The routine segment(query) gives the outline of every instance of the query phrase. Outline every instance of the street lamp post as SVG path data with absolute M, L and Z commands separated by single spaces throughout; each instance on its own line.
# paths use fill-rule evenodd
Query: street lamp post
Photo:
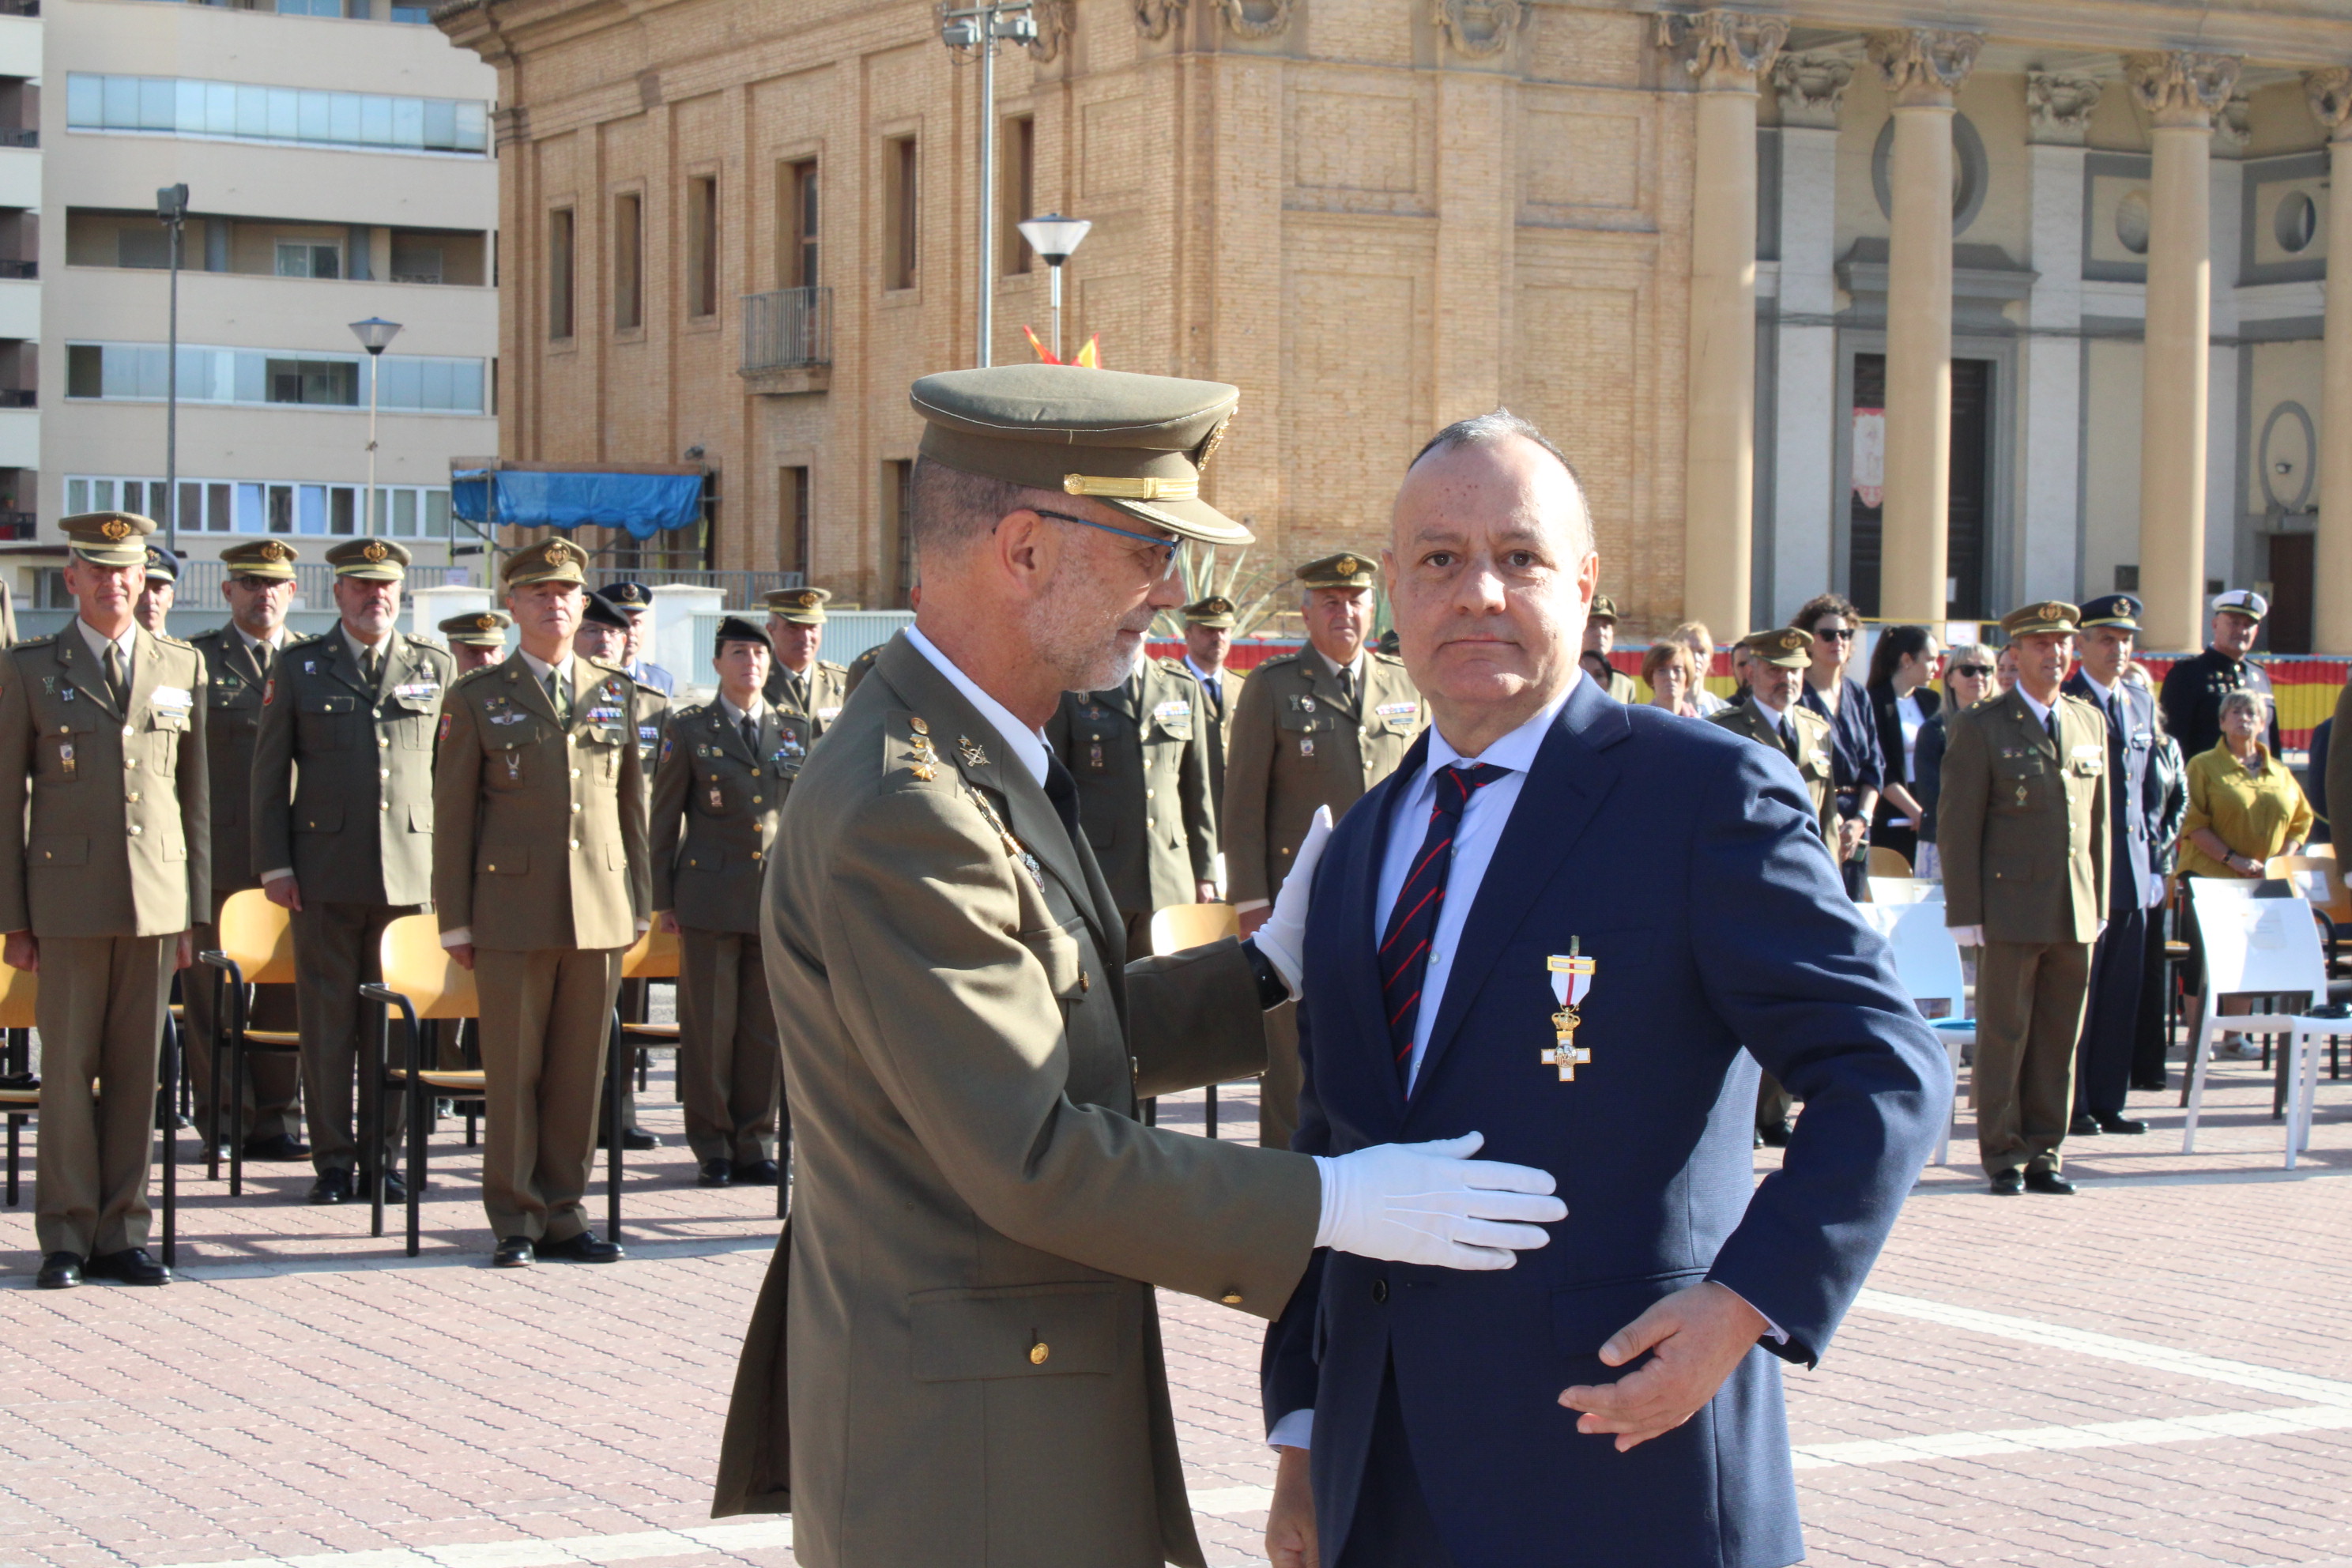
M 176 521 L 178 497 L 176 475 L 177 296 L 177 282 L 181 265 L 183 236 L 189 190 L 184 182 L 157 190 L 157 216 L 169 230 L 165 498 L 166 548 L 176 555 Z
M 368 474 L 364 514 L 360 533 L 372 536 L 376 527 L 377 417 L 382 353 L 402 329 L 401 324 L 373 316 L 349 326 L 371 357 L 369 405 Z
M 1022 221 L 1017 227 L 1034 251 L 1049 267 L 1050 281 L 1049 294 L 1052 317 L 1052 349 L 1056 361 L 1062 358 L 1063 267 L 1091 229 L 1091 221 L 1051 214 Z
M 1035 41 L 1037 32 L 1029 0 L 987 0 L 982 5 L 942 11 L 940 38 L 951 51 L 976 50 L 981 64 L 978 215 L 979 256 L 976 314 L 976 365 L 987 368 L 992 362 L 992 295 L 994 258 L 995 116 L 994 70 L 995 47 L 1000 40 L 1025 44 Z

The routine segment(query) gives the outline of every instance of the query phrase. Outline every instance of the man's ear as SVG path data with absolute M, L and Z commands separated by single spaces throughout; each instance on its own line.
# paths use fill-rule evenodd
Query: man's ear
M 1001 568 L 1025 591 L 1031 591 L 1052 575 L 1058 558 L 1061 537 L 1039 513 L 1024 508 L 1003 515 L 991 536 Z

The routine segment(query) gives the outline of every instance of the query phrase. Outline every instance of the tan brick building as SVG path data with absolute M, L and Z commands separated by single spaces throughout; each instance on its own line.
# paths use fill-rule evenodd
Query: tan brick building
M 2327 207 L 2328 146 L 2352 106 L 2352 10 L 2340 0 L 1986 0 L 1973 7 L 1819 0 L 1790 13 L 1659 15 L 1601 0 L 1037 0 L 1038 43 L 999 56 L 999 211 L 976 213 L 977 67 L 942 47 L 932 5 L 769 0 L 453 0 L 435 19 L 499 69 L 501 449 L 518 460 L 676 461 L 694 447 L 720 475 L 714 566 L 792 571 L 872 605 L 904 602 L 898 487 L 919 433 L 904 392 L 918 374 L 972 362 L 977 222 L 998 226 L 995 358 L 1026 359 L 1023 324 L 1047 330 L 1046 279 L 1010 226 L 1049 208 L 1095 220 L 1068 272 L 1068 342 L 1098 333 L 1109 366 L 1224 379 L 1244 388 L 1241 417 L 1209 475 L 1213 496 L 1284 560 L 1377 541 L 1402 464 L 1437 424 L 1503 403 L 1539 422 L 1580 464 L 1598 514 L 1606 585 L 1641 629 L 1702 610 L 1726 637 L 1830 584 L 1916 619 L 1991 614 L 2026 595 L 2098 593 L 2147 574 L 2152 615 L 2182 621 L 2205 578 L 2272 582 L 2352 643 L 2352 458 L 2315 477 L 2322 451 L 2352 450 L 2352 329 L 2323 331 L 2325 258 L 2352 229 Z M 2179 279 L 2211 272 L 2204 355 Z M 2206 440 L 2167 438 L 2144 471 L 2142 421 Z M 2143 374 L 2140 338 L 2158 320 L 2158 374 Z

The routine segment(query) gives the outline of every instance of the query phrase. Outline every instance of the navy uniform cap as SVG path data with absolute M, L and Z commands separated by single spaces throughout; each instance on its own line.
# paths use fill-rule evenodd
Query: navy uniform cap
M 2142 605 L 2133 595 L 2118 593 L 2089 598 L 2081 606 L 2077 624 L 2084 629 L 2099 626 L 2111 626 L 2137 631 Z

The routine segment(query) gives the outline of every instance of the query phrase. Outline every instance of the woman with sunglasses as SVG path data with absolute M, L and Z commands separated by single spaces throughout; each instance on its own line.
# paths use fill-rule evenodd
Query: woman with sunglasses
M 1918 850 L 1914 874 L 1928 879 L 1941 877 L 1936 844 L 1936 822 L 1949 718 L 2000 692 L 1993 652 L 1981 645 L 1958 645 L 1948 651 L 1943 685 L 1943 701 L 1937 711 L 1920 727 L 1915 744 L 1912 792 L 1918 804 Z
M 1887 774 L 1871 700 L 1860 683 L 1846 674 L 1862 625 L 1860 611 L 1841 595 L 1824 594 L 1808 601 L 1793 617 L 1790 625 L 1812 634 L 1811 661 L 1800 700 L 1831 723 L 1833 773 L 1840 816 L 1839 842 L 1832 848 L 1849 894 L 1860 901 L 1866 889 L 1869 826 Z

